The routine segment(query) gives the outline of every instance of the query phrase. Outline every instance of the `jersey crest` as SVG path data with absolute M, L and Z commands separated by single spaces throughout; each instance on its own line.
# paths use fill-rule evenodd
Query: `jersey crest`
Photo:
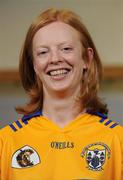
M 34 166 L 40 163 L 40 159 L 38 154 L 32 147 L 25 145 L 27 146 L 25 146 L 21 148 L 15 152 L 12 158 L 12 167 L 15 168 L 26 168 Z
M 81 157 L 84 158 L 85 158 L 87 164 L 87 168 L 90 170 L 96 171 L 100 171 L 103 170 L 103 166 L 107 160 L 108 159 L 110 158 L 110 151 L 109 147 L 106 144 L 99 142 L 91 144 L 90 144 L 84 148 L 81 154 Z

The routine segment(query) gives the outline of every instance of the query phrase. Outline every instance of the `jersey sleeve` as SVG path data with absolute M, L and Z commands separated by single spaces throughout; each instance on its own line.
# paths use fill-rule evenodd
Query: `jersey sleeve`
M 121 140 L 120 138 L 121 142 L 121 167 L 122 165 L 121 170 L 122 168 L 121 175 L 121 179 L 123 179 L 123 126 L 121 131 L 120 129 L 120 136 Z
M 122 164 L 121 162 L 122 166 L 121 179 L 123 179 L 123 126 L 121 126 L 120 132 L 120 136 L 121 140 L 120 138 L 121 144 L 121 149 L 122 155 L 121 153 L 121 158 Z
M 121 171 L 122 175 L 121 173 L 121 179 L 123 179 L 123 126 L 122 129 L 122 138 L 121 142 L 122 152 L 122 173 Z
M 6 139 L 4 135 L 1 131 L 0 129 L 0 180 L 7 180 L 6 175 L 5 177 L 5 173 L 7 169 L 6 163 L 7 159 L 6 158 L 8 154 L 6 150 L 5 145 Z
M 116 128 L 116 132 L 120 142 L 121 152 L 121 179 L 123 179 L 123 126 L 118 126 L 120 127 Z M 118 153 L 117 151 L 116 153 Z
M 2 148 L 2 144 L 1 135 L 0 138 L 0 180 L 1 180 L 1 162 L 2 164 L 1 160 Z

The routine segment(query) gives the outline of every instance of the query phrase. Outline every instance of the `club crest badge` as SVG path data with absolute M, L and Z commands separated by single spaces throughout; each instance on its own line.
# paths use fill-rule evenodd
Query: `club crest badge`
M 96 171 L 100 171 L 103 170 L 103 166 L 108 159 L 110 158 L 110 153 L 111 155 L 109 147 L 105 144 L 101 142 L 97 142 L 97 143 L 90 144 L 84 148 L 81 154 L 81 156 L 83 159 L 84 157 L 87 163 L 87 168 L 90 170 Z
M 26 168 L 34 166 L 40 163 L 40 158 L 37 152 L 31 147 L 26 145 L 26 146 L 23 147 L 18 150 L 13 154 L 12 158 L 12 162 L 11 164 L 13 168 Z

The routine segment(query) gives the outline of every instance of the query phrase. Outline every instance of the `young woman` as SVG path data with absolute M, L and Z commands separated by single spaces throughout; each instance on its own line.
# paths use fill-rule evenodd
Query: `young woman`
M 53 9 L 49 9 L 44 12 L 33 22 L 28 31 L 20 57 L 20 74 L 23 86 L 30 98 L 29 103 L 22 107 L 16 107 L 17 112 L 25 116 L 2 129 L 0 133 L 0 180 L 81 180 L 105 180 L 119 180 L 123 179 L 122 171 L 123 167 L 122 163 L 123 137 L 122 127 L 115 122 L 108 119 L 106 115 L 108 111 L 106 105 L 102 103 L 97 94 L 102 75 L 102 67 L 100 59 L 94 44 L 86 28 L 82 23 L 77 15 L 70 11 Z

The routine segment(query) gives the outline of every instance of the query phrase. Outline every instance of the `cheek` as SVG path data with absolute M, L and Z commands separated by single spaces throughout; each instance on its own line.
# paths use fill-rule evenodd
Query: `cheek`
M 75 54 L 73 54 L 69 55 L 71 54 L 64 56 L 64 60 L 65 58 L 69 64 L 73 66 L 74 66 L 78 65 L 80 57 L 79 56 Z
M 44 66 L 40 61 L 36 60 L 34 60 L 34 69 L 36 74 L 39 75 L 43 70 Z
M 78 68 L 83 68 L 85 64 L 83 58 L 80 56 L 75 56 L 74 61 L 74 65 L 80 67 Z
M 38 70 L 44 70 L 46 68 L 47 64 L 47 60 L 46 59 L 42 59 L 39 57 L 35 57 L 34 60 L 34 67 Z
M 83 60 L 81 51 L 77 50 L 72 54 L 71 55 L 69 58 L 69 62 L 70 61 L 72 65 L 78 65 L 76 66 L 80 65 L 83 65 L 84 64 L 84 60 Z
M 83 68 L 85 69 L 86 68 L 86 64 L 84 59 L 83 58 L 82 52 L 79 52 L 76 59 L 77 60 L 77 64 L 81 67 L 80 68 L 84 69 Z

